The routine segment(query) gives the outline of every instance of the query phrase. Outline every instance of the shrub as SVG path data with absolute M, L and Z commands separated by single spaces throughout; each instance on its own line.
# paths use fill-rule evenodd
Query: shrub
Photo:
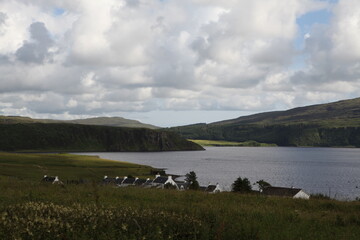
M 250 181 L 246 178 L 242 179 L 241 177 L 238 177 L 234 182 L 232 185 L 232 190 L 233 192 L 237 192 L 244 193 L 251 192 L 252 189 Z
M 263 180 L 260 180 L 256 182 L 256 185 L 257 183 L 260 190 L 264 190 L 264 188 L 269 187 L 271 187 L 271 184 Z
M 189 189 L 194 190 L 198 190 L 199 188 L 199 182 L 198 184 L 196 173 L 193 171 L 192 171 L 186 174 L 186 176 L 185 181 L 189 183 Z

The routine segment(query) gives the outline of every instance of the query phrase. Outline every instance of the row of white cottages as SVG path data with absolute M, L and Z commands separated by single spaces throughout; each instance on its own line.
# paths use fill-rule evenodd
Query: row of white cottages
M 171 177 L 173 176 L 166 176 L 156 175 L 154 179 L 147 178 L 147 179 L 136 178 L 126 177 L 121 178 L 119 177 L 111 178 L 107 176 L 104 176 L 103 183 L 104 184 L 113 184 L 119 187 L 136 186 L 138 186 L 148 188 L 166 188 L 166 186 L 169 186 L 176 189 L 180 190 L 184 190 L 188 189 L 189 183 L 181 181 L 176 181 Z M 213 185 L 209 184 L 208 186 L 204 187 L 200 187 L 200 190 L 202 190 L 209 193 L 215 193 L 222 192 L 222 190 L 219 185 L 220 184 Z
M 179 181 L 174 181 L 172 176 L 164 176 L 156 175 L 154 179 L 152 180 L 149 178 L 146 179 L 127 177 L 120 178 L 120 177 L 111 178 L 107 176 L 104 176 L 102 183 L 114 185 L 119 187 L 136 186 L 148 188 L 164 188 L 168 185 L 179 190 L 184 190 L 188 189 L 189 184 L 187 182 Z M 270 186 L 263 189 L 258 193 L 270 196 L 275 196 L 288 197 L 302 199 L 310 199 L 310 194 L 306 193 L 303 189 L 296 188 L 274 187 Z M 219 185 L 220 184 L 213 185 L 209 184 L 208 186 L 204 187 L 200 187 L 200 190 L 210 193 L 218 193 L 223 191 Z M 45 182 L 50 182 L 53 184 L 64 184 L 59 180 L 58 176 L 53 177 L 45 175 L 42 181 Z

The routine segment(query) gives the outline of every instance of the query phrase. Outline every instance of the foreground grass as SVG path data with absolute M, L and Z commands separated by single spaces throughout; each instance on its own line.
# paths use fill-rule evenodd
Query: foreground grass
M 198 140 L 190 139 L 188 140 L 196 143 L 202 146 L 209 146 L 228 147 L 232 146 L 237 147 L 271 147 L 278 146 L 275 144 L 259 143 L 255 141 L 236 142 L 226 141 L 207 140 Z
M 57 185 L 33 183 L 7 179 L 0 183 L 2 191 L 0 199 L 0 239 L 145 239 L 195 239 L 330 239 L 360 239 L 360 202 L 341 202 L 330 200 L 299 200 L 227 193 L 212 195 L 199 192 L 181 192 L 170 190 L 164 190 L 133 188 L 116 188 L 94 184 L 84 185 L 69 185 L 62 187 Z M 12 236 L 9 238 L 1 238 L 5 236 Z
M 0 179 L 3 177 L 9 177 L 31 181 L 35 181 L 39 182 L 44 175 L 57 176 L 63 181 L 70 180 L 97 180 L 102 179 L 104 175 L 115 176 L 125 176 L 129 175 L 138 176 L 148 176 L 153 168 L 146 166 L 124 162 L 101 159 L 96 156 L 85 156 L 70 154 L 19 154 L 0 152 Z
M 98 158 L 64 154 L 10 154 L 2 153 L 0 159 L 0 239 L 133 239 L 272 239 L 276 240 L 307 239 L 360 239 L 360 202 L 346 202 L 312 199 L 308 201 L 283 198 L 274 198 L 257 195 L 243 195 L 231 193 L 223 193 L 214 195 L 191 191 L 182 192 L 171 190 L 148 189 L 128 187 L 122 188 L 100 185 L 103 175 L 147 175 L 151 168 L 137 165 L 104 160 Z M 72 185 L 56 185 L 40 183 L 39 179 L 45 172 L 57 174 L 73 180 L 77 176 L 93 180 L 86 184 Z

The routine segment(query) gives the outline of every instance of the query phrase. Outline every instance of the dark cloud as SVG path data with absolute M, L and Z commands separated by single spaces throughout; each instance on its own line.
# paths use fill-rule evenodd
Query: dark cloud
M 7 64 L 11 63 L 10 62 L 7 56 L 5 55 L 1 55 L 0 53 L 0 65 Z
M 44 23 L 40 22 L 34 22 L 30 26 L 31 41 L 24 41 L 23 46 L 16 51 L 16 55 L 17 59 L 23 62 L 28 63 L 36 63 L 41 64 L 45 62 L 51 55 L 48 50 L 53 45 L 53 41 L 50 36 L 50 34 L 46 28 Z
M 125 0 L 127 6 L 132 7 L 138 7 L 140 3 L 140 0 Z
M 0 12 L 0 28 L 4 23 L 5 25 L 5 23 L 7 19 L 8 18 L 6 14 L 2 12 Z

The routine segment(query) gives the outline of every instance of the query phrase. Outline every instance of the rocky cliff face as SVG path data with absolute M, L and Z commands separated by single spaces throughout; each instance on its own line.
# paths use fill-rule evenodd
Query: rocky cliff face
M 0 150 L 5 151 L 116 151 L 175 151 L 198 150 L 203 150 L 202 147 L 192 142 L 187 141 L 175 133 L 156 130 L 111 127 L 101 126 L 93 126 L 73 124 L 52 124 L 29 123 L 25 124 L 0 124 Z

